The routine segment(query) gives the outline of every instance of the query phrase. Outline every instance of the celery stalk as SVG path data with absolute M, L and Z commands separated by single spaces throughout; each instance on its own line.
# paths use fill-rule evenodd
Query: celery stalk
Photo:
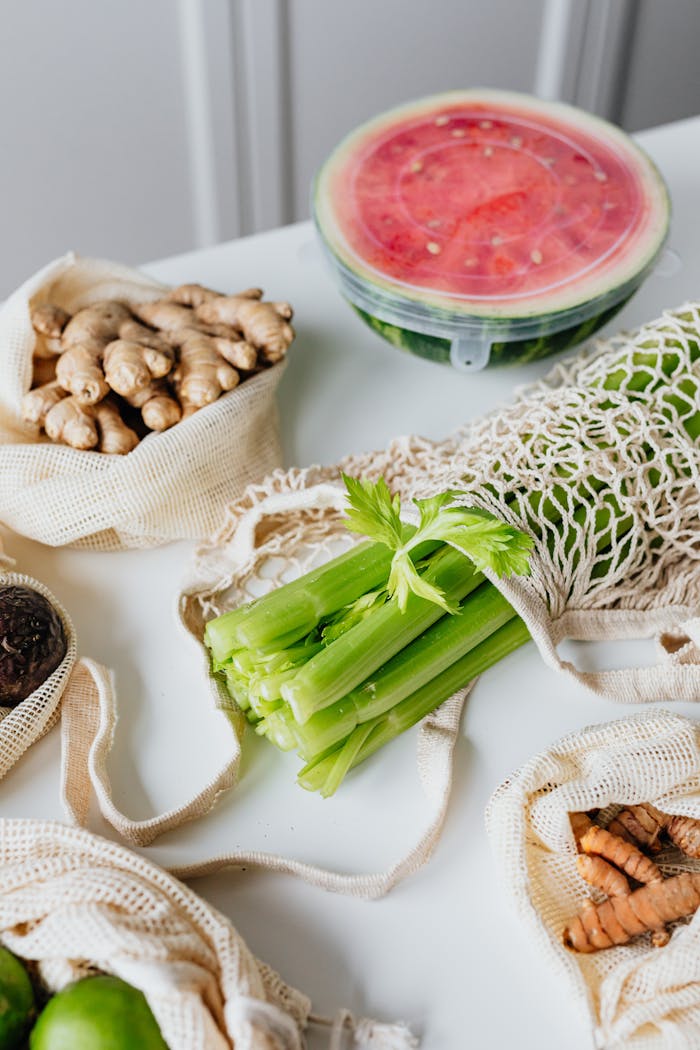
M 359 724 L 366 722 L 388 711 L 482 642 L 516 614 L 512 607 L 491 583 L 483 583 L 462 602 L 458 613 L 444 616 L 349 693 L 330 706 L 316 713 L 303 725 L 295 724 L 290 711 L 282 707 L 275 715 L 295 732 L 300 756 L 308 760 L 342 740 Z
M 394 598 L 388 601 L 321 651 L 301 668 L 296 676 L 281 686 L 282 697 L 291 707 L 297 721 L 302 724 L 318 711 L 337 701 L 444 615 L 442 607 L 427 599 L 410 592 L 403 612 Z M 464 554 L 446 545 L 431 557 L 422 577 L 431 584 L 440 587 L 449 600 L 458 602 L 483 581 L 483 577 Z
M 364 724 L 363 728 L 372 727 L 372 731 L 352 759 L 350 768 L 356 766 L 380 748 L 428 715 L 443 701 L 472 679 L 483 672 L 529 640 L 530 635 L 525 624 L 519 617 L 515 617 L 480 644 L 386 714 Z M 300 771 L 297 780 L 300 785 L 310 791 L 323 790 L 344 744 L 339 749 L 308 764 Z

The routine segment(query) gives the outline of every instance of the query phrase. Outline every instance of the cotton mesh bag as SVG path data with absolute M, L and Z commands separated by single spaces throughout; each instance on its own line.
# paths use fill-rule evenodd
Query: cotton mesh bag
M 109 973 L 143 991 L 170 1050 L 302 1050 L 309 1024 L 326 1028 L 332 1049 L 345 1046 L 359 1050 L 410 1050 L 419 1044 L 404 1026 L 354 1018 L 346 1009 L 330 1020 L 313 1014 L 309 998 L 289 986 L 267 965 L 259 961 L 227 918 L 166 872 L 131 851 L 87 832 L 46 821 L 0 819 L 0 944 L 31 964 L 49 992 L 55 993 L 74 981 L 96 972 Z
M 546 378 L 519 391 L 512 403 L 472 422 L 444 440 L 435 442 L 411 435 L 395 439 L 384 450 L 349 456 L 336 466 L 276 471 L 229 507 L 218 531 L 196 554 L 181 604 L 184 621 L 200 636 L 204 621 L 289 579 L 353 543 L 343 524 L 345 497 L 341 473 L 375 479 L 383 475 L 392 491 L 400 494 L 406 518 L 412 518 L 410 500 L 450 490 L 464 492 L 456 501 L 483 508 L 534 537 L 530 575 L 498 579 L 486 572 L 524 620 L 547 665 L 570 674 L 597 693 L 622 702 L 700 699 L 700 305 L 688 304 L 630 333 L 623 333 L 557 365 Z M 561 659 L 557 648 L 564 639 L 591 640 L 656 636 L 660 644 L 654 666 L 583 672 Z
M 497 789 L 487 808 L 487 828 L 500 871 L 500 881 L 533 940 L 546 955 L 555 974 L 568 985 L 571 1001 L 593 1031 L 596 1047 L 632 1050 L 670 1050 L 700 1045 L 700 912 L 688 922 L 675 923 L 669 944 L 654 948 L 647 934 L 627 944 L 582 955 L 565 948 L 562 937 L 565 928 L 589 898 L 599 902 L 604 898 L 581 878 L 576 868 L 577 848 L 568 814 L 601 809 L 596 821 L 603 826 L 624 806 L 649 802 L 662 812 L 700 818 L 700 730 L 696 722 L 654 708 L 650 713 L 587 728 L 569 734 L 526 763 Z M 700 872 L 700 863 L 671 846 L 653 858 L 666 878 L 684 871 Z
M 33 589 L 43 596 L 55 610 L 62 624 L 66 645 L 65 654 L 56 668 L 40 686 L 13 708 L 0 706 L 0 781 L 8 773 L 30 746 L 48 732 L 59 721 L 61 700 L 76 663 L 77 651 L 75 631 L 69 616 L 48 589 L 40 582 L 25 574 L 11 571 L 12 560 L 5 555 L 0 544 L 0 586 L 19 586 Z
M 279 466 L 281 460 L 275 394 L 284 366 L 283 362 L 267 368 L 165 432 L 149 435 L 125 456 L 78 450 L 40 438 L 36 427 L 22 420 L 21 403 L 32 382 L 32 356 L 37 337 L 30 322 L 30 306 L 51 302 L 71 312 L 108 298 L 135 303 L 158 299 L 169 289 L 138 271 L 107 261 L 83 258 L 68 254 L 45 267 L 22 285 L 0 306 L 0 520 L 14 531 L 51 546 L 70 545 L 102 550 L 152 546 L 180 539 L 202 539 L 217 528 L 224 506 L 242 493 L 246 485 Z

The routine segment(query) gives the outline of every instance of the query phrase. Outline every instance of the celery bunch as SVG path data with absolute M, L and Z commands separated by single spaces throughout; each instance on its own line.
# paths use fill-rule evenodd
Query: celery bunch
M 213 671 L 223 679 L 231 696 L 259 732 L 284 751 L 295 749 L 305 762 L 298 783 L 327 797 L 335 792 L 349 770 L 390 740 L 423 718 L 459 687 L 527 640 L 528 630 L 501 594 L 483 577 L 485 567 L 501 576 L 527 573 L 532 541 L 523 533 L 482 510 L 464 507 L 455 502 L 462 494 L 452 491 L 415 502 L 420 517 L 417 527 L 401 521 L 399 497 L 391 495 L 383 478 L 376 482 L 344 477 L 348 500 L 347 527 L 368 539 L 319 568 L 257 600 L 208 622 L 204 639 L 211 653 Z

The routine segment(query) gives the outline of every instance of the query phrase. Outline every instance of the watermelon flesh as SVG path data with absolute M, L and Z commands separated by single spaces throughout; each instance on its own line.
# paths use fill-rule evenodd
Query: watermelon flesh
M 618 129 L 577 109 L 508 93 L 485 91 L 440 95 L 381 116 L 350 135 L 332 154 L 316 178 L 313 217 L 344 292 L 366 321 L 392 343 L 437 360 L 450 360 L 450 348 L 456 339 L 485 344 L 492 361 L 532 359 L 581 341 L 618 311 L 650 271 L 666 239 L 670 206 L 663 181 L 647 157 Z

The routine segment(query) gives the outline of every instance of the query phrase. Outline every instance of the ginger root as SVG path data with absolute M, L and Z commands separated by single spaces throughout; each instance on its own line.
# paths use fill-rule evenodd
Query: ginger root
M 263 302 L 245 293 L 241 295 L 221 297 L 203 303 L 194 310 L 197 318 L 207 324 L 226 324 L 241 331 L 248 343 L 258 349 L 265 361 L 272 363 L 281 359 L 285 354 L 294 337 L 294 330 L 288 322 L 291 318 L 293 313 L 291 306 L 284 302 Z M 250 292 L 259 290 L 251 288 Z
M 71 395 L 65 397 L 52 406 L 46 414 L 44 421 L 44 428 L 48 436 L 52 441 L 65 443 L 76 449 L 83 450 L 90 450 L 97 446 L 99 439 L 93 410 L 81 404 L 75 396 Z
M 140 410 L 143 421 L 148 429 L 160 432 L 166 430 L 180 421 L 182 414 L 181 406 L 171 394 L 168 386 L 161 381 L 154 381 L 147 386 L 139 389 L 125 398 L 128 404 Z
M 49 411 L 60 401 L 68 397 L 67 391 L 56 381 L 50 381 L 34 388 L 26 393 L 22 401 L 22 416 L 25 421 L 34 424 L 43 425 Z
M 98 428 L 99 434 L 98 450 L 103 453 L 124 455 L 131 451 L 139 442 L 139 437 L 123 420 L 118 407 L 109 397 L 92 408 Z
M 134 431 L 123 419 L 131 419 L 130 408 L 139 410 L 146 430 L 163 431 L 234 389 L 242 380 L 281 359 L 294 337 L 289 304 L 262 302 L 262 289 L 249 288 L 232 297 L 192 282 L 166 291 L 161 299 L 132 304 L 114 300 L 98 301 L 71 316 L 57 304 L 45 303 L 31 308 L 30 315 L 35 334 L 33 387 L 23 401 L 24 418 L 43 427 L 49 438 L 80 448 L 122 454 L 133 449 L 143 431 L 138 420 Z
M 232 389 L 239 383 L 239 374 L 232 366 L 228 364 L 212 346 L 210 338 L 194 333 L 180 346 L 180 361 L 173 375 L 174 384 L 179 397 L 190 405 L 202 407 L 218 399 L 221 393 Z

